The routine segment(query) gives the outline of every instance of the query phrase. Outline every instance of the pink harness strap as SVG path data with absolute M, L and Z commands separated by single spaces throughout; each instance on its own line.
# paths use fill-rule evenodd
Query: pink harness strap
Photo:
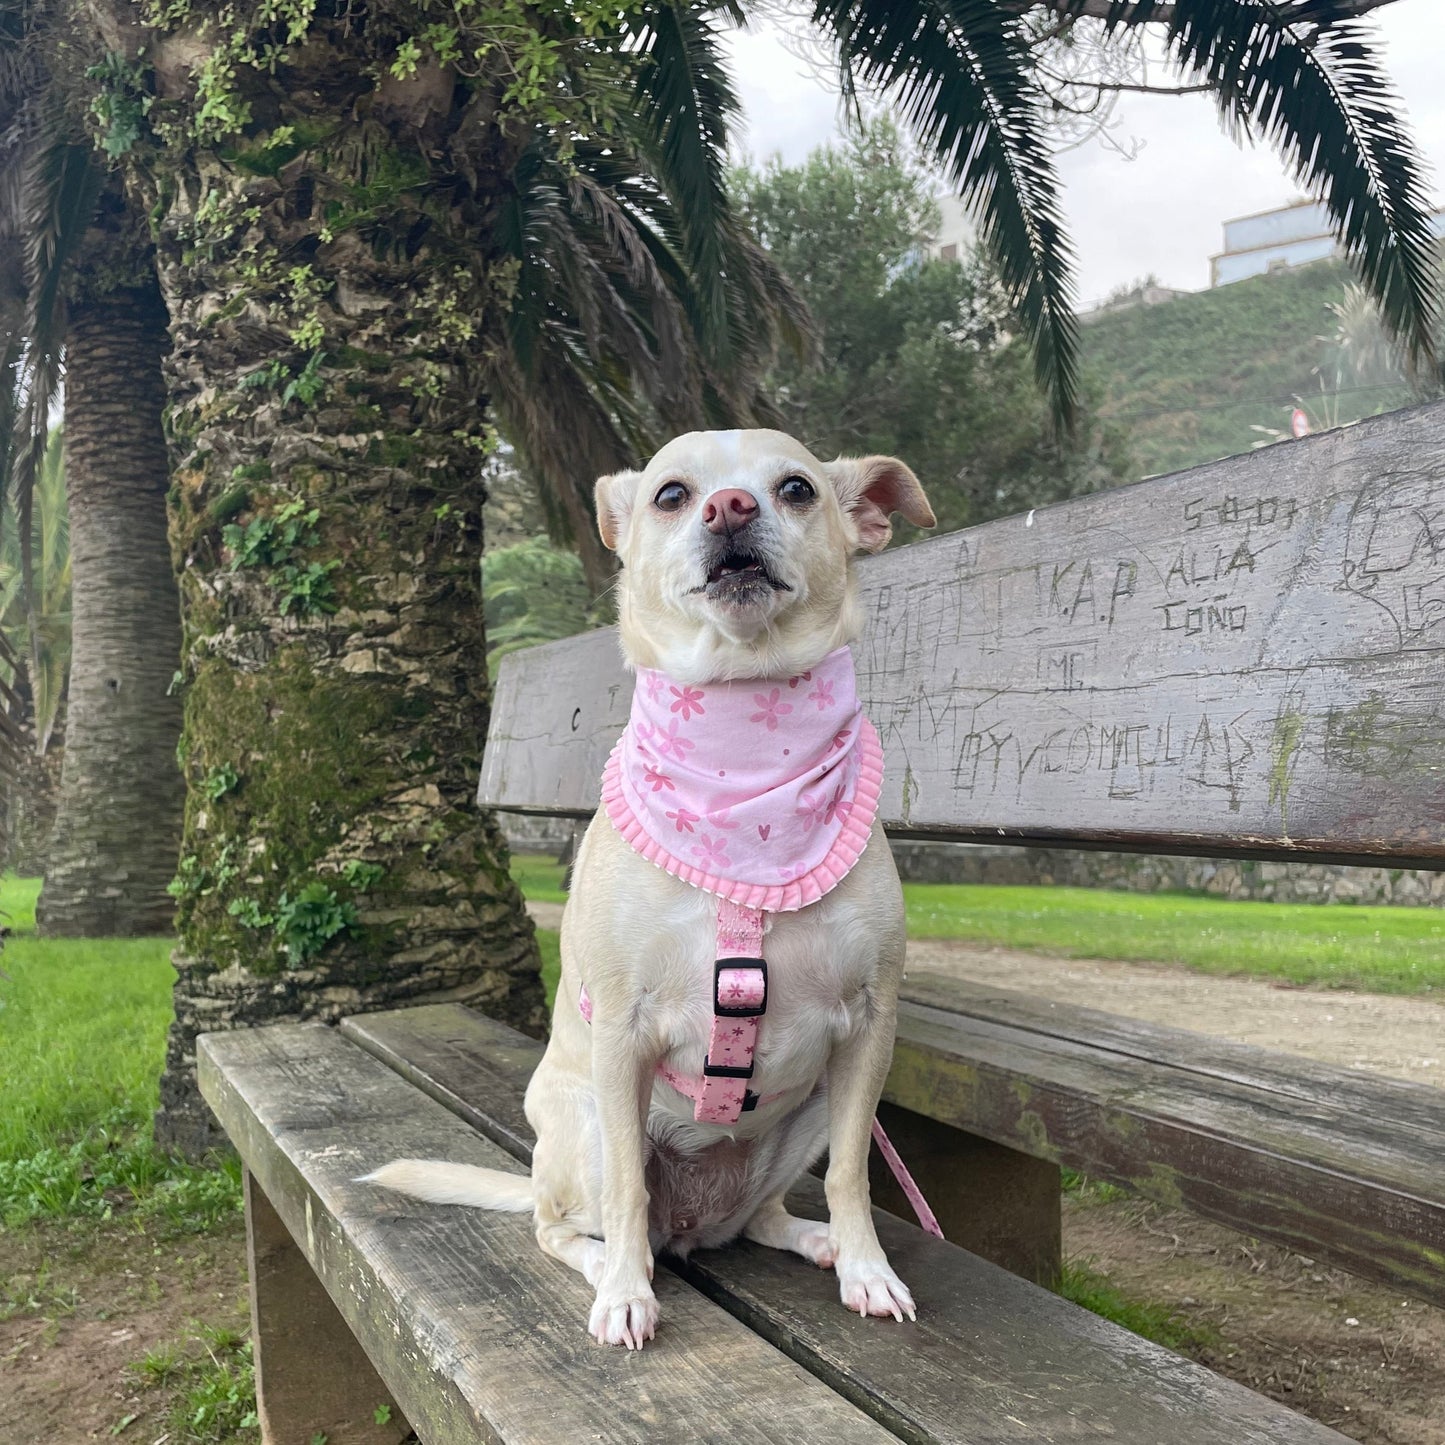
M 719 898 L 717 906 L 717 959 L 714 976 L 713 1019 L 700 1089 L 693 1097 L 697 1122 L 735 1124 L 744 1110 L 755 1107 L 759 1099 L 746 1088 L 753 1075 L 759 1022 L 767 1007 L 767 969 L 762 954 L 763 912 Z
M 694 1118 L 699 1122 L 735 1125 L 742 1113 L 777 1100 L 781 1093 L 758 1096 L 746 1088 L 753 1075 L 759 1023 L 767 1006 L 767 967 L 762 955 L 764 912 L 719 898 L 717 902 L 717 959 L 714 972 L 713 1019 L 702 1079 L 692 1079 L 659 1062 L 657 1073 L 667 1084 L 694 1101 Z M 876 1116 L 872 1125 L 872 1137 L 926 1232 L 944 1238 L 938 1221 Z M 579 1010 L 589 1023 L 592 1017 L 591 1001 L 584 983 L 579 996 Z

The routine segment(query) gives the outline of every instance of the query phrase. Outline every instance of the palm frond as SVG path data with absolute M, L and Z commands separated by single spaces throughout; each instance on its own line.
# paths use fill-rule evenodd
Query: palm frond
M 1436 362 L 1434 331 L 1439 305 L 1430 212 L 1420 158 L 1402 118 L 1402 105 L 1374 51 L 1371 32 L 1344 0 L 1176 0 L 1164 33 L 1169 49 L 1181 65 L 1203 77 L 1214 90 L 1222 117 L 1239 133 L 1266 138 L 1282 153 L 1300 182 L 1321 197 L 1346 252 L 1379 305 L 1386 324 L 1403 342 L 1412 365 Z M 1105 26 L 1144 24 L 1146 10 L 1133 0 L 1118 0 Z
M 721 58 L 718 34 L 706 7 L 683 0 L 667 0 L 627 12 L 623 25 L 624 40 L 636 47 L 638 66 L 634 97 L 653 172 L 681 218 L 682 250 L 696 286 L 701 336 L 719 364 L 726 364 L 731 345 L 726 292 L 726 248 L 724 240 L 729 210 L 725 171 L 729 126 L 741 108 Z M 729 17 L 740 20 L 739 8 L 730 6 Z
M 991 0 L 928 0 L 904 6 L 888 0 L 815 0 L 813 19 L 836 43 L 844 95 L 855 95 L 860 81 L 893 97 L 910 129 L 934 155 L 979 220 L 982 239 L 994 258 L 1011 303 L 1031 339 L 1036 373 L 1060 422 L 1070 424 L 1076 411 L 1078 387 L 1077 330 L 1073 314 L 1070 252 L 1064 236 L 1056 176 L 1044 138 L 1037 95 L 1028 73 L 1029 55 L 1017 17 Z
M 487 356 L 488 382 L 501 425 L 542 498 L 549 534 L 578 548 L 593 586 L 604 586 L 610 570 L 591 521 L 592 484 L 597 474 L 636 462 L 672 433 L 709 425 L 756 424 L 776 417 L 761 399 L 761 378 L 780 346 L 812 342 L 806 311 L 792 287 L 728 209 L 718 216 L 715 243 L 725 262 L 719 272 L 729 364 L 719 364 L 680 212 L 643 155 L 649 136 L 630 133 L 573 139 L 563 161 L 551 134 L 540 131 L 514 170 L 512 191 L 501 207 L 493 235 L 517 271 L 504 342 Z

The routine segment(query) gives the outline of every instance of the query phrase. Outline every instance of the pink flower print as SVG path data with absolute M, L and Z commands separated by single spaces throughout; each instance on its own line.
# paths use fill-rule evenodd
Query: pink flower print
M 846 745 L 848 740 L 852 734 L 851 728 L 842 728 L 834 735 L 831 746 L 832 749 L 842 750 Z
M 691 833 L 695 830 L 693 825 L 700 821 L 699 815 L 694 814 L 680 805 L 676 811 L 669 811 L 665 814 L 666 818 L 673 821 L 676 831 Z
M 831 803 L 824 795 L 814 792 L 803 792 L 800 797 L 800 803 L 795 812 L 803 819 L 804 831 L 809 833 L 814 826 L 821 826 L 827 821 Z
M 656 702 L 660 697 L 663 691 L 664 685 L 663 679 L 657 674 L 650 671 L 646 676 L 644 684 L 649 700 Z
M 829 679 L 820 679 L 816 686 L 808 695 L 809 700 L 815 701 L 820 712 L 830 707 L 836 706 L 836 700 L 833 693 L 833 681 Z
M 790 677 L 788 684 L 790 689 L 794 689 L 802 682 L 812 680 L 812 675 L 811 671 L 805 671 L 799 675 Z
M 707 815 L 707 819 L 711 825 L 721 830 L 736 830 L 740 825 L 730 819 L 730 807 L 719 810 L 709 811 Z
M 777 869 L 778 879 L 784 883 L 793 881 L 804 876 L 809 870 L 809 866 L 805 864 L 795 864 Z
M 658 753 L 664 757 L 674 757 L 680 762 L 685 761 L 686 753 L 694 749 L 695 745 L 691 740 L 677 736 L 679 720 L 674 718 L 669 721 L 668 731 L 664 734 L 659 728 L 655 733 L 654 744 Z
M 702 834 L 699 843 L 691 849 L 692 855 L 698 858 L 704 866 L 730 866 L 730 860 L 726 854 L 726 838 L 714 838 Z
M 672 686 L 669 689 L 675 699 L 670 706 L 670 712 L 680 713 L 682 721 L 689 721 L 693 713 L 701 716 L 706 712 L 702 701 L 703 695 L 701 690 L 686 686 L 682 687 Z
M 845 784 L 840 783 L 831 798 L 824 813 L 823 822 L 825 826 L 830 825 L 836 820 L 845 824 L 851 812 L 852 804 L 844 799 Z
M 653 766 L 646 766 L 643 771 L 644 780 L 651 785 L 652 791 L 655 793 L 664 789 L 675 790 L 675 784 L 671 778 Z
M 776 731 L 781 717 L 791 713 L 793 709 L 792 705 L 781 701 L 781 690 L 775 687 L 770 694 L 755 693 L 755 702 L 762 710 L 750 716 L 750 721 L 754 723 L 763 722 L 769 731 Z
M 649 742 L 655 731 L 654 727 L 650 724 L 639 721 L 634 725 L 634 732 L 640 747 Z

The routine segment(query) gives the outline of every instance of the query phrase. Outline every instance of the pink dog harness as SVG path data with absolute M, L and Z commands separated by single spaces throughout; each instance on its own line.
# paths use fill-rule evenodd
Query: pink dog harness
M 875 820 L 883 773 L 881 745 L 858 700 L 852 651 L 844 646 L 807 671 L 780 681 L 743 680 L 704 685 L 678 684 L 657 670 L 639 669 L 629 723 L 603 769 L 602 802 L 609 818 L 634 850 L 673 876 L 717 896 L 717 960 L 714 971 L 712 1028 L 701 1080 L 659 1064 L 659 1077 L 694 1103 L 695 1120 L 725 1125 L 779 1097 L 750 1091 L 759 1025 L 767 1005 L 767 965 L 761 953 L 765 913 L 795 911 L 816 902 L 840 883 L 865 849 Z M 936 1220 L 875 1118 L 873 1134 L 926 1230 L 942 1236 Z M 584 986 L 579 1002 L 584 1017 L 591 1019 L 591 1003 Z

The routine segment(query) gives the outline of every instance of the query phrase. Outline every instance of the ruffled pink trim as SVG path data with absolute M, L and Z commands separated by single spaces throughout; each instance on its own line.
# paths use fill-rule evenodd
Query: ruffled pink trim
M 764 885 L 726 879 L 675 857 L 646 832 L 627 801 L 622 787 L 620 759 L 623 742 L 619 739 L 605 765 L 602 782 L 602 804 L 610 820 L 632 848 L 650 862 L 684 882 L 744 907 L 770 912 L 795 911 L 818 901 L 841 882 L 866 848 L 877 812 L 883 777 L 883 752 L 875 729 L 865 716 L 860 723 L 858 779 L 848 815 L 828 854 L 807 873 L 785 884 Z

